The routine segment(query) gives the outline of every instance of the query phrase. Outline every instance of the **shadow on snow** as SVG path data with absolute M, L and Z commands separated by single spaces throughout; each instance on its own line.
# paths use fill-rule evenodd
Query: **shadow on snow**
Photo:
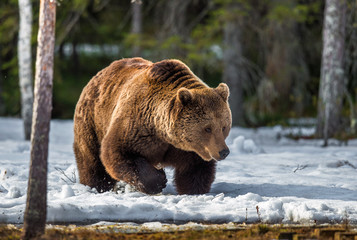
M 271 184 L 267 183 L 261 184 L 240 184 L 219 182 L 221 183 L 214 183 L 210 192 L 214 194 L 224 193 L 226 196 L 235 197 L 249 193 L 257 194 L 263 197 L 293 197 L 313 199 L 321 199 L 340 200 L 357 201 L 357 191 L 355 191 L 343 188 L 337 187 L 312 186 L 294 185 L 291 184 L 287 185 Z

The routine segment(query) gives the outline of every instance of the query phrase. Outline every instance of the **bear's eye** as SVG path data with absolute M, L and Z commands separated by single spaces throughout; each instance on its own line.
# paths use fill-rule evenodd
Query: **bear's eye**
M 205 130 L 207 133 L 211 133 L 212 131 L 213 130 L 209 127 L 205 128 Z
M 223 127 L 222 130 L 222 132 L 224 132 L 226 128 L 227 127 Z

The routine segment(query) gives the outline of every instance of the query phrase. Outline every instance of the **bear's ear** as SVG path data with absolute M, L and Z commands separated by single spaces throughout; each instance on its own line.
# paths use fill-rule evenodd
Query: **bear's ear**
M 221 82 L 215 90 L 223 99 L 225 101 L 227 101 L 230 94 L 229 89 L 227 85 L 228 84 L 222 83 Z
M 178 90 L 177 95 L 179 100 L 184 106 L 191 102 L 193 98 L 193 96 L 190 90 L 186 88 L 183 87 Z

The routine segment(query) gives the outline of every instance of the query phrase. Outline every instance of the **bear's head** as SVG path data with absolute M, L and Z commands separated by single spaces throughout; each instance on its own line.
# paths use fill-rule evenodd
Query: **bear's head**
M 224 160 L 230 152 L 225 142 L 231 128 L 231 113 L 228 102 L 229 90 L 226 84 L 222 83 L 216 88 L 208 88 L 194 89 L 180 88 L 174 98 L 174 115 L 171 119 L 170 136 L 174 146 L 186 151 L 193 151 L 206 161 L 217 160 Z

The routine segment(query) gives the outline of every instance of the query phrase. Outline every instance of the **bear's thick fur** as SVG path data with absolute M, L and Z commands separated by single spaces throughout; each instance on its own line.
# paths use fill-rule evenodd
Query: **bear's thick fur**
M 155 63 L 139 58 L 117 60 L 98 73 L 91 80 L 84 89 L 77 104 L 74 119 L 74 151 L 77 163 L 81 183 L 95 188 L 100 192 L 111 190 L 116 182 L 120 180 L 132 185 L 138 190 L 150 194 L 160 193 L 166 185 L 167 180 L 163 167 L 169 166 L 175 168 L 174 180 L 178 194 L 201 194 L 209 192 L 211 185 L 215 178 L 216 160 L 224 159 L 229 153 L 225 140 L 231 128 L 231 114 L 227 100 L 229 95 L 229 90 L 226 84 L 221 83 L 217 88 L 210 88 L 191 72 L 189 68 L 179 60 L 165 60 Z

